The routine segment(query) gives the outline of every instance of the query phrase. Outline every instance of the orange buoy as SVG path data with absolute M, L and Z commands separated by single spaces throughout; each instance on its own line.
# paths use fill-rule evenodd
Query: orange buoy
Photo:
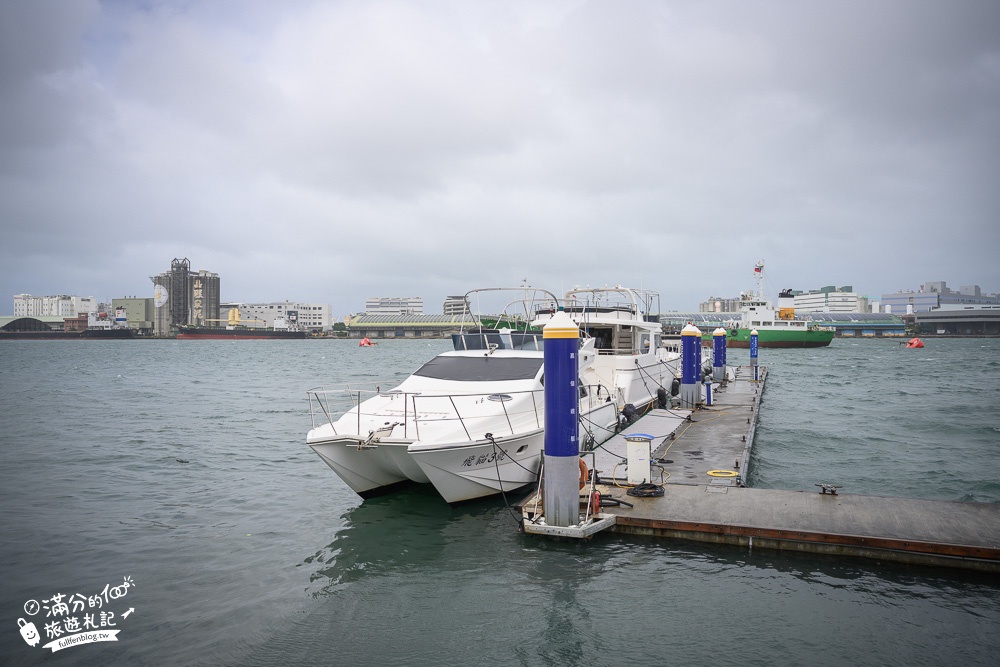
M 589 474 L 588 468 L 585 462 L 581 456 L 579 460 L 580 477 L 579 482 L 579 487 L 582 491 L 588 480 Z
M 600 513 L 601 501 L 601 495 L 599 491 L 595 489 L 591 495 L 590 500 L 590 514 L 592 515 Z
M 909 340 L 905 346 L 906 348 L 910 349 L 923 348 L 924 345 L 921 339 L 915 337 Z

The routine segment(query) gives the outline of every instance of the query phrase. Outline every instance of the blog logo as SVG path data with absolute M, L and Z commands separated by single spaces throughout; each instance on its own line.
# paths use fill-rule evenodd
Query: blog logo
M 122 610 L 126 606 L 123 600 L 136 585 L 130 576 L 125 576 L 121 584 L 116 586 L 108 584 L 100 592 L 93 595 L 57 593 L 40 601 L 31 599 L 24 603 L 24 611 L 28 618 L 38 616 L 41 632 L 33 619 L 18 618 L 18 631 L 30 647 L 37 647 L 43 638 L 50 640 L 40 648 L 49 648 L 53 652 L 78 645 L 117 640 L 121 628 L 117 625 L 135 611 L 132 607 Z

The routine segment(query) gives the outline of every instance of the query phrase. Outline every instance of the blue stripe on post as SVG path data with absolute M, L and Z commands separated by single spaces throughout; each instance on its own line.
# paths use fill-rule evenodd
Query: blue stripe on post
M 699 331 L 690 324 L 682 332 L 681 384 L 693 385 L 698 379 L 700 370 L 699 366 L 700 358 L 701 335 Z
M 545 405 L 545 424 L 544 453 L 548 456 L 579 456 L 577 407 L 578 403 L 578 368 L 579 330 L 569 317 L 564 312 L 558 312 L 543 330 L 544 351 Z
M 721 368 L 726 366 L 727 341 L 727 335 L 725 330 L 720 328 L 715 330 L 713 337 L 713 366 L 717 368 Z

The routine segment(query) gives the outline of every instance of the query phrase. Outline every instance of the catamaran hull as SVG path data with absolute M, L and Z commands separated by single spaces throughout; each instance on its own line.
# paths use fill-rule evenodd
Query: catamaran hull
M 459 444 L 416 452 L 411 449 L 411 455 L 438 492 L 449 503 L 459 503 L 517 490 L 536 482 L 544 446 L 544 430 L 537 431 L 505 439 L 497 439 L 495 447 L 492 441 Z
M 468 443 L 434 446 L 416 443 L 410 447 L 410 454 L 441 496 L 451 505 L 518 490 L 537 482 L 545 443 L 544 429 L 538 429 L 527 433 Z M 579 430 L 580 442 L 589 441 L 601 444 L 613 435 L 617 424 L 617 409 L 613 403 L 607 403 L 586 414 Z
M 376 445 L 360 446 L 358 437 L 343 436 L 339 438 L 308 444 L 318 456 L 353 490 L 363 498 L 383 495 L 411 483 L 428 483 L 429 479 L 411 458 L 407 450 L 411 441 L 381 442 Z

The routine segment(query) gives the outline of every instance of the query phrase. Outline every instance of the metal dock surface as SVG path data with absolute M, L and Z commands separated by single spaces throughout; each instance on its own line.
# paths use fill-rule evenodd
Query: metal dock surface
M 654 464 L 652 483 L 704 484 L 713 481 L 716 485 L 735 486 L 741 485 L 748 464 L 756 421 L 756 412 L 767 371 L 761 366 L 758 383 L 753 381 L 750 367 L 730 368 L 727 381 L 722 384 L 713 383 L 713 404 L 694 411 L 685 409 L 654 409 L 617 435 L 583 457 L 589 466 L 596 469 L 601 480 L 613 485 L 626 479 L 625 471 L 627 435 L 642 433 L 653 436 L 651 458 Z M 708 472 L 717 470 L 731 471 L 732 477 L 709 477 Z
M 695 410 L 654 410 L 596 449 L 584 454 L 584 459 L 598 474 L 597 488 L 606 500 L 601 514 L 614 515 L 611 532 L 820 553 L 860 556 L 919 564 L 952 566 L 1000 573 L 1000 504 L 939 501 L 845 494 L 829 488 L 795 491 L 745 488 L 743 484 L 752 448 L 758 409 L 767 375 L 763 366 L 755 383 L 750 367 L 730 368 L 727 382 L 713 388 L 713 405 Z M 626 436 L 642 433 L 651 436 L 652 483 L 663 486 L 662 496 L 640 497 L 627 495 Z M 541 501 L 534 493 L 519 504 L 529 522 Z

